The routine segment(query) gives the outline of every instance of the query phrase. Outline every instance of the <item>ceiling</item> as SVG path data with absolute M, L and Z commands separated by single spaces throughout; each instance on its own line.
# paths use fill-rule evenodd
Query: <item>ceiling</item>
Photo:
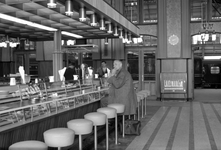
M 79 8 L 85 4 L 85 0 L 73 0 L 73 4 L 74 14 L 70 17 L 65 15 L 65 0 L 57 0 L 57 8 L 47 8 L 47 0 L 0 0 L 0 13 L 12 16 L 29 21 L 40 24 L 50 27 L 77 34 L 82 36 L 88 39 L 99 39 L 107 37 L 110 38 L 117 38 L 113 34 L 109 34 L 106 30 L 104 31 L 100 30 L 98 26 L 94 27 L 90 25 L 90 16 L 93 12 L 100 15 L 98 17 L 104 14 L 98 10 L 87 6 L 86 12 L 87 18 L 86 22 L 79 22 Z M 28 39 L 31 41 L 39 41 L 54 40 L 54 32 L 51 32 L 44 30 L 21 24 L 10 21 L 4 19 L 0 19 L 0 36 L 8 35 L 10 37 L 16 38 L 18 37 Z M 120 25 L 118 22 L 114 22 L 114 19 L 104 16 L 114 24 L 120 27 Z M 70 39 L 70 37 L 62 35 L 62 39 Z

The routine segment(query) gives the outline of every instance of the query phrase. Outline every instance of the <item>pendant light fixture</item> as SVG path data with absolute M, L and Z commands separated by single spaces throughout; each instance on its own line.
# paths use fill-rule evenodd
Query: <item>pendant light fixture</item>
M 106 29 L 105 26 L 105 22 L 103 18 L 101 18 L 100 21 L 100 30 L 105 30 Z
M 109 22 L 107 26 L 108 30 L 107 28 L 107 33 L 111 34 L 112 32 L 113 34 L 112 27 L 111 21 L 110 24 Z
M 8 43 L 10 42 L 9 39 L 8 35 L 6 35 L 6 39 L 5 42 Z
M 66 0 L 65 5 L 65 14 L 68 16 L 72 16 L 73 14 L 73 2 L 70 0 Z
M 108 45 L 108 38 L 106 36 L 105 41 L 105 45 Z
M 91 14 L 90 19 L 90 25 L 93 26 L 97 26 L 97 19 L 95 14 L 93 14 L 95 13 Z
M 56 8 L 56 4 L 57 6 L 56 1 L 57 0 L 48 0 L 47 7 L 50 8 Z
M 114 28 L 114 36 L 118 36 L 118 27 L 116 25 Z
M 126 30 L 124 33 L 124 39 L 127 44 L 128 41 L 128 35 Z
M 128 33 L 128 43 L 131 43 L 132 41 L 131 33 Z
M 81 7 L 79 11 L 79 21 L 84 22 L 86 21 L 86 11 L 84 7 Z
M 123 30 L 121 29 L 119 29 L 119 38 L 121 39 L 125 38 L 123 36 Z

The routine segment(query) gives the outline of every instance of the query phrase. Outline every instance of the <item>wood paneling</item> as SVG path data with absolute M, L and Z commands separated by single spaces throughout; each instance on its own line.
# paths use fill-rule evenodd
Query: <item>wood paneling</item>
M 112 47 L 113 45 L 112 51 L 113 49 L 113 59 L 125 59 L 125 51 L 124 44 L 123 44 L 121 39 L 112 39 L 113 42 Z
M 187 37 L 191 37 L 190 32 L 190 21 L 189 23 L 190 17 L 190 11 L 191 13 L 189 6 L 189 0 L 181 0 L 182 9 L 181 10 L 181 15 L 182 13 L 181 20 L 182 24 L 181 25 L 181 46 L 182 48 L 181 53 L 181 57 L 184 58 L 191 58 L 192 53 L 191 48 L 191 40 Z
M 187 66 L 186 59 L 163 59 L 161 62 L 161 67 L 162 65 L 161 72 L 187 72 Z
M 52 61 L 39 61 L 38 64 L 38 70 L 39 68 L 38 72 L 39 72 L 38 76 L 41 78 L 43 78 L 47 76 L 52 76 L 53 74 L 53 66 Z

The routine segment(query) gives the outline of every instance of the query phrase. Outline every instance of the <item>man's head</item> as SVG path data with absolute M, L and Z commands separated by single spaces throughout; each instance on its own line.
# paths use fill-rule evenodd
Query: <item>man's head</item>
M 72 63 L 69 63 L 69 67 L 72 68 L 74 68 L 74 63 L 70 62 Z
M 101 67 L 104 68 L 106 67 L 106 61 L 102 61 L 101 63 Z
M 114 65 L 114 69 L 119 70 L 122 68 L 122 62 L 119 60 L 115 60 L 113 64 Z

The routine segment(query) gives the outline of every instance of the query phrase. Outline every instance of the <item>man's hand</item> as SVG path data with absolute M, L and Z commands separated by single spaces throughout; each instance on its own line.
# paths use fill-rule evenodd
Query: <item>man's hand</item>
M 111 74 L 111 76 L 115 76 L 117 70 L 116 69 L 112 69 Z

